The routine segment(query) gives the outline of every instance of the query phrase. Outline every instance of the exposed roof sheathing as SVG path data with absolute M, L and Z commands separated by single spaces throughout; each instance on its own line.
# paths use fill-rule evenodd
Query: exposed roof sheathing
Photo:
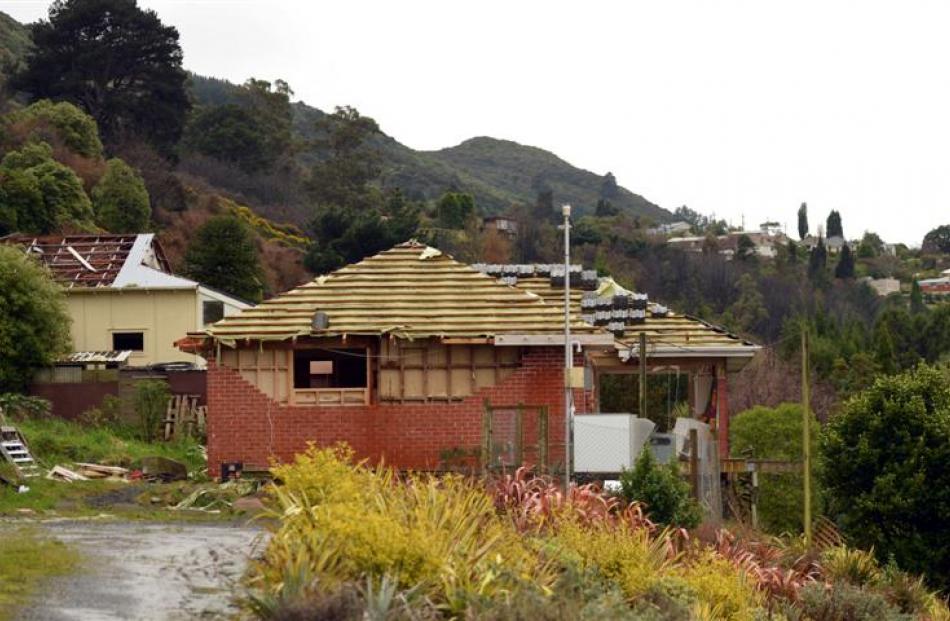
M 546 303 L 536 295 L 501 283 L 433 248 L 414 242 L 408 242 L 322 277 L 214 324 L 205 333 L 226 343 L 244 339 L 284 339 L 299 336 L 381 335 L 390 334 L 404 338 L 447 337 L 489 337 L 500 334 L 560 334 L 563 329 L 563 307 Z M 573 330 L 581 334 L 604 334 L 603 330 L 575 319 Z M 320 331 L 311 326 L 317 311 L 327 313 L 328 327 Z

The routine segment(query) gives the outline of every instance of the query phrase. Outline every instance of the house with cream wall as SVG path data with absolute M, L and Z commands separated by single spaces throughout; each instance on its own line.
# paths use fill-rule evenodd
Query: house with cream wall
M 196 354 L 183 352 L 173 344 L 182 334 L 203 329 L 215 321 L 251 307 L 249 303 L 172 273 L 162 248 L 153 234 L 121 235 L 98 235 L 37 236 L 17 235 L 1 238 L 0 242 L 19 246 L 49 268 L 54 278 L 65 288 L 68 308 L 72 323 L 73 352 L 132 351 L 126 362 L 131 366 L 146 366 L 157 363 L 189 362 L 203 368 L 206 361 Z

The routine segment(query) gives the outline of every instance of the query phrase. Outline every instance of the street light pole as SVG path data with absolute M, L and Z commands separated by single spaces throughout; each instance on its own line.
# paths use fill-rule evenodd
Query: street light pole
M 565 414 L 565 464 L 564 477 L 565 493 L 569 492 L 571 477 L 571 444 L 573 409 L 572 398 L 572 380 L 573 354 L 571 342 L 570 321 L 570 226 L 571 207 L 568 203 L 562 206 L 564 237 L 564 268 L 565 272 L 564 285 L 564 328 L 565 380 L 564 408 Z

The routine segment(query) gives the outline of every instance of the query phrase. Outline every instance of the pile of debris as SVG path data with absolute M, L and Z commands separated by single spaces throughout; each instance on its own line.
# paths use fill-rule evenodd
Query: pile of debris
M 128 482 L 131 473 L 130 469 L 114 466 L 79 462 L 75 471 L 60 465 L 54 466 L 46 475 L 46 479 L 68 482 L 94 480 L 104 480 Z

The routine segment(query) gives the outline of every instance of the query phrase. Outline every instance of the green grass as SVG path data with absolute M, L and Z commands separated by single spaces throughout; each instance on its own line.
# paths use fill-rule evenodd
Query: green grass
M 58 464 L 68 465 L 73 462 L 89 462 L 133 468 L 139 465 L 143 457 L 162 456 L 186 463 L 190 473 L 205 468 L 205 462 L 198 443 L 193 440 L 149 443 L 136 439 L 134 431 L 128 428 L 95 427 L 59 419 L 50 418 L 15 421 L 16 425 L 24 435 L 33 455 L 41 465 L 48 467 Z
M 16 517 L 71 516 L 75 517 L 108 514 L 130 519 L 171 520 L 199 520 L 233 518 L 234 514 L 228 511 L 217 513 L 171 511 L 167 508 L 185 498 L 206 481 L 203 471 L 205 463 L 200 446 L 195 440 L 149 443 L 136 439 L 134 430 L 120 427 L 93 426 L 56 419 L 45 418 L 18 420 L 14 423 L 24 435 L 32 453 L 44 470 L 56 465 L 74 468 L 74 462 L 89 462 L 138 469 L 144 456 L 162 456 L 185 463 L 190 474 L 199 473 L 196 481 L 185 481 L 168 484 L 136 482 L 131 483 L 99 480 L 68 482 L 48 480 L 42 477 L 28 479 L 25 483 L 30 489 L 21 495 L 12 487 L 0 485 L 0 516 Z
M 22 604 L 35 592 L 43 579 L 68 573 L 75 568 L 79 560 L 79 555 L 75 550 L 56 540 L 40 537 L 31 529 L 21 528 L 11 535 L 7 534 L 0 538 L 0 621 L 14 618 L 15 606 Z

